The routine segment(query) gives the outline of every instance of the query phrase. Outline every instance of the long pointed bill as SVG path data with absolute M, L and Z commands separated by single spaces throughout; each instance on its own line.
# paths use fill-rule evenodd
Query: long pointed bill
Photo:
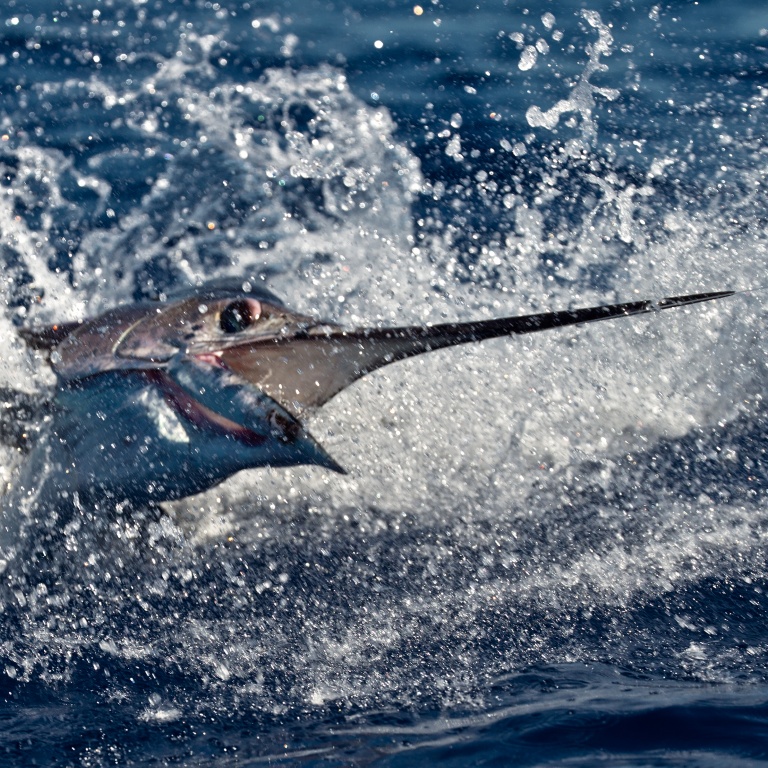
M 297 416 L 309 409 L 323 405 L 336 394 L 366 374 L 391 363 L 413 356 L 447 347 L 498 337 L 532 333 L 555 328 L 647 313 L 732 296 L 735 291 L 723 291 L 651 300 L 480 321 L 423 326 L 359 329 L 351 331 L 333 328 L 243 343 L 219 352 L 221 361 L 232 371 L 243 377 Z

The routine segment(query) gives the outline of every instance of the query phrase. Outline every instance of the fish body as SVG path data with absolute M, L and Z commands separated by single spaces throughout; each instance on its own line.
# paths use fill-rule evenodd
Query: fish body
M 49 429 L 31 453 L 4 502 L 0 549 L 8 549 L 24 522 L 36 517 L 36 510 L 151 503 L 182 498 L 206 490 L 244 468 L 310 464 L 344 472 L 307 431 L 300 420 L 362 376 L 398 360 L 453 345 L 660 310 L 730 296 L 729 291 L 472 322 L 350 330 L 294 312 L 271 292 L 246 284 L 210 286 L 169 301 L 122 306 L 84 322 L 23 331 L 27 344 L 47 351 L 57 382 Z

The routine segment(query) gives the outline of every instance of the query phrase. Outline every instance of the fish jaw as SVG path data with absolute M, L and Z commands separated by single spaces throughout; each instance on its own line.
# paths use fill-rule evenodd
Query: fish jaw
M 162 371 L 152 375 L 167 401 L 193 428 L 222 435 L 233 441 L 264 452 L 264 460 L 258 465 L 271 466 L 317 465 L 342 474 L 347 473 L 322 447 L 297 418 L 268 395 L 222 365 L 218 355 L 206 353 L 199 356 L 178 355 L 171 359 Z
M 295 419 L 283 423 L 281 409 L 275 409 L 265 398 L 245 426 L 209 408 L 211 384 L 217 384 L 216 377 L 183 378 L 181 386 L 166 371 L 160 370 L 110 371 L 59 386 L 57 391 L 51 431 L 34 449 L 45 457 L 49 477 L 35 499 L 53 508 L 65 506 L 75 498 L 85 505 L 119 503 L 128 500 L 135 505 L 176 500 L 208 490 L 239 471 L 250 468 L 316 465 L 339 472 L 344 471 Z M 31 477 L 20 485 L 33 488 L 39 478 Z M 206 392 L 199 396 L 200 382 L 207 382 Z

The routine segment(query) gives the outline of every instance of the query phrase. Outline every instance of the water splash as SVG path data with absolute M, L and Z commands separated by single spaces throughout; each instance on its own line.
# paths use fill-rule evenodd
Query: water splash
M 689 619 L 690 592 L 703 579 L 729 581 L 751 600 L 751 580 L 765 578 L 763 479 L 757 457 L 764 367 L 760 299 L 412 360 L 361 382 L 314 418 L 313 431 L 353 473 L 344 480 L 314 470 L 248 472 L 204 496 L 158 511 L 84 510 L 63 531 L 62 551 L 43 575 L 31 565 L 5 599 L 3 661 L 9 678 L 95 690 L 106 701 L 126 701 L 141 721 L 201 716 L 238 707 L 274 715 L 339 702 L 351 707 L 433 699 L 448 704 L 469 700 L 486 679 L 531 665 L 614 656 L 666 676 L 684 673 L 725 680 L 739 671 L 759 678 L 766 649 L 758 648 L 748 659 L 729 646 L 723 630 L 702 662 L 700 641 L 709 636 L 703 621 Z M 760 227 L 730 224 L 756 220 L 765 165 L 759 140 L 735 142 L 745 151 L 743 167 L 729 171 L 747 190 L 729 199 L 718 180 L 704 182 L 701 196 L 691 155 L 707 156 L 706 136 L 687 153 L 642 146 L 637 165 L 625 163 L 626 149 L 601 129 L 615 92 L 592 83 L 615 50 L 611 29 L 593 12 L 582 18 L 596 38 L 570 95 L 553 106 L 531 105 L 526 133 L 503 138 L 524 168 L 499 179 L 475 171 L 467 121 L 451 111 L 450 136 L 434 138 L 455 166 L 464 207 L 448 205 L 438 183 L 426 182 L 387 110 L 364 103 L 334 68 L 272 68 L 256 79 L 223 77 L 214 60 L 221 37 L 186 31 L 129 85 L 98 73 L 90 78 L 38 84 L 29 98 L 47 102 L 77 134 L 58 147 L 37 139 L 25 107 L 8 116 L 1 214 L 10 268 L 2 291 L 8 307 L 0 330 L 11 341 L 14 322 L 69 319 L 211 276 L 258 273 L 297 307 L 349 323 L 377 320 L 420 321 L 674 294 L 680 289 L 742 287 L 764 271 L 766 248 Z M 666 601 L 678 602 L 680 619 L 657 660 L 642 654 Z M 13 348 L 11 384 L 45 385 L 43 361 Z M 475 230 L 450 218 L 478 199 L 492 213 L 493 227 Z M 442 221 L 414 226 L 414 204 L 432 198 Z M 537 54 L 531 69 L 513 68 L 523 76 L 556 53 L 530 41 Z M 89 141 L 91 124 L 110 125 L 112 142 Z M 456 278 L 471 266 L 475 286 Z M 258 33 L 279 34 L 260 18 Z M 554 42 L 554 19 L 541 20 Z
M 593 146 L 597 138 L 597 129 L 592 115 L 596 104 L 595 96 L 600 96 L 611 102 L 618 98 L 619 90 L 597 86 L 589 80 L 596 74 L 607 71 L 608 67 L 600 59 L 610 56 L 613 51 L 613 37 L 608 27 L 602 21 L 599 14 L 594 11 L 584 10 L 582 15 L 586 22 L 598 32 L 598 39 L 586 49 L 589 60 L 572 91 L 569 98 L 558 101 L 554 106 L 545 111 L 535 105 L 530 107 L 526 114 L 527 122 L 533 127 L 542 127 L 552 130 L 557 126 L 562 116 L 573 112 L 579 116 L 583 143 L 587 146 Z M 532 53 L 526 59 L 526 66 L 520 69 L 530 69 L 536 61 Z M 583 152 L 583 146 L 572 146 L 570 150 L 579 153 Z

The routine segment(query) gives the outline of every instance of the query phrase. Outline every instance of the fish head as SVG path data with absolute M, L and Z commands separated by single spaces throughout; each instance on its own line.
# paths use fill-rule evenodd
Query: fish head
M 229 368 L 223 356 L 226 352 L 258 346 L 305 335 L 309 330 L 325 326 L 314 319 L 288 309 L 278 297 L 263 288 L 218 285 L 160 302 L 148 302 L 115 308 L 84 322 L 25 334 L 30 345 L 50 349 L 49 361 L 60 383 L 57 399 L 67 407 L 66 431 L 72 435 L 78 419 L 96 409 L 108 415 L 104 430 L 126 431 L 132 422 L 141 423 L 144 431 L 155 431 L 158 446 L 166 446 L 167 457 L 155 456 L 154 466 L 177 464 L 181 451 L 194 452 L 199 464 L 217 464 L 216 476 L 226 476 L 246 467 L 315 464 L 341 473 L 345 472 L 323 449 L 294 414 L 250 378 L 248 366 L 238 370 Z M 164 426 L 172 422 L 166 408 L 170 408 L 185 434 L 186 447 L 168 436 Z M 146 398 L 147 389 L 159 396 L 166 409 L 157 407 L 158 397 Z M 126 392 L 141 398 L 136 403 L 126 402 Z M 100 431 L 99 422 L 89 419 L 91 430 Z M 116 385 L 130 378 L 137 386 Z M 154 410 L 148 419 L 144 414 L 150 403 Z M 77 438 L 85 446 L 86 437 Z M 88 446 L 97 445 L 89 437 Z
M 68 382 L 111 370 L 151 369 L 161 367 L 179 353 L 201 359 L 219 355 L 225 350 L 267 340 L 300 334 L 310 327 L 318 325 L 317 321 L 288 309 L 274 294 L 265 290 L 252 290 L 246 282 L 247 290 L 230 288 L 204 289 L 194 294 L 162 302 L 146 302 L 115 308 L 85 322 L 68 327 L 63 337 L 51 344 L 50 362 L 60 380 Z
M 361 377 L 382 366 L 416 354 L 469 340 L 455 331 L 432 333 L 423 327 L 347 329 L 289 309 L 274 293 L 250 283 L 218 283 L 163 301 L 117 307 L 83 323 L 58 326 L 42 331 L 27 331 L 23 334 L 30 345 L 50 349 L 50 362 L 60 381 L 66 383 L 111 371 L 165 370 L 173 360 L 177 372 L 180 359 L 223 369 L 268 396 L 296 418 L 303 418 Z

